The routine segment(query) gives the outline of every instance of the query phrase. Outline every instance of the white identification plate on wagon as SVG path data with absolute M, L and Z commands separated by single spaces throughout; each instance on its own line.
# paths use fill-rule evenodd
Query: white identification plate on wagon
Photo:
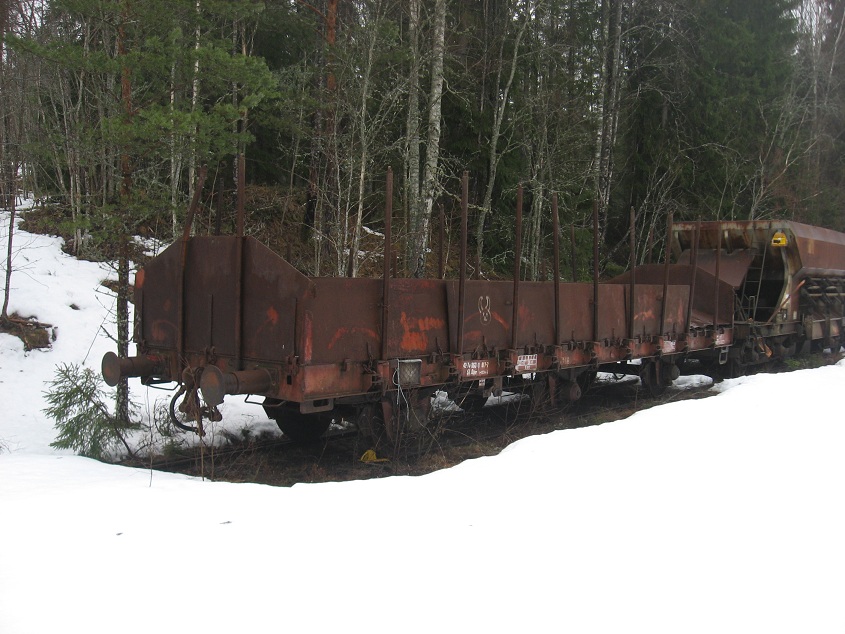
M 477 361 L 464 361 L 462 365 L 463 372 L 463 376 L 467 377 L 488 376 L 490 373 L 490 360 L 479 360 Z
M 517 358 L 517 362 L 515 368 L 515 372 L 522 372 L 533 371 L 537 369 L 538 354 L 532 354 L 530 355 L 519 355 Z

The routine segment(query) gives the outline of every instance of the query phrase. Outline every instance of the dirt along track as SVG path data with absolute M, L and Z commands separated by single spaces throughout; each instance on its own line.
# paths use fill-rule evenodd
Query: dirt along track
M 395 475 L 420 475 L 457 464 L 467 459 L 496 454 L 514 441 L 533 435 L 600 424 L 625 418 L 637 411 L 676 400 L 707 397 L 713 380 L 706 377 L 681 381 L 681 385 L 671 387 L 658 397 L 652 397 L 641 385 L 638 378 L 602 375 L 578 401 L 557 409 L 537 409 L 529 398 L 516 395 L 491 400 L 481 411 L 465 413 L 453 407 L 437 416 L 425 430 L 405 433 L 398 450 L 392 443 L 382 442 L 376 447 L 375 462 L 364 462 L 360 459 L 371 446 L 362 442 L 353 427 L 332 429 L 318 442 L 301 445 L 278 436 L 234 438 L 224 447 L 198 447 L 171 451 L 165 456 L 155 456 L 147 460 L 134 460 L 125 464 L 231 482 L 253 482 L 287 487 L 299 482 L 340 481 L 384 477 Z
M 170 451 L 168 455 L 124 462 L 129 466 L 142 467 L 197 476 L 219 481 L 260 483 L 288 487 L 296 483 L 340 481 L 387 477 L 393 475 L 420 475 L 452 466 L 468 459 L 496 454 L 513 442 L 522 438 L 558 430 L 580 428 L 623 419 L 636 412 L 673 401 L 704 398 L 714 395 L 712 377 L 695 373 L 696 367 L 687 367 L 686 375 L 658 396 L 652 396 L 636 377 L 604 374 L 585 392 L 580 400 L 557 409 L 537 409 L 528 397 L 512 396 L 495 405 L 493 398 L 481 411 L 466 413 L 454 407 L 435 418 L 426 430 L 406 434 L 398 450 L 387 442 L 380 443 L 375 454 L 377 461 L 363 463 L 362 456 L 373 446 L 363 443 L 353 426 L 335 426 L 318 442 L 303 445 L 291 442 L 283 436 L 235 437 L 224 447 L 197 447 Z M 768 371 L 784 371 L 815 367 L 836 363 L 845 356 L 841 353 L 812 354 Z

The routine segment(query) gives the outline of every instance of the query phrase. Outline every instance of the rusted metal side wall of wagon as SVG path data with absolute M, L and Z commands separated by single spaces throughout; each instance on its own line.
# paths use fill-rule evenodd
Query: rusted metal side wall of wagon
M 448 312 L 446 294 L 446 284 L 445 280 L 427 279 L 392 279 L 390 283 L 390 318 L 388 322 L 388 357 L 397 359 L 424 357 L 432 354 L 449 352 L 449 342 L 448 327 L 450 316 Z
M 734 293 L 731 284 L 721 280 L 717 283 L 715 276 L 699 265 L 695 273 L 696 277 L 691 318 L 691 327 L 701 327 L 713 325 L 731 325 L 733 320 Z M 668 275 L 669 288 L 664 331 L 669 332 L 683 332 L 685 327 L 687 300 L 692 283 L 693 267 L 687 264 L 677 264 L 669 266 Z M 635 273 L 637 302 L 644 304 L 644 308 L 656 305 L 658 321 L 660 312 L 662 291 L 662 281 L 666 273 L 663 263 L 637 266 Z M 627 272 L 613 279 L 626 284 L 631 273 Z M 660 329 L 655 324 L 646 326 L 648 332 L 655 332 Z M 635 327 L 638 331 L 643 325 L 637 320 Z M 637 314 L 642 314 L 639 308 Z
M 301 359 L 304 364 L 337 363 L 346 360 L 361 362 L 380 359 L 382 347 L 383 280 L 355 278 L 319 278 L 314 280 L 315 294 L 303 302 L 301 315 L 303 324 L 300 340 L 304 353 Z M 449 351 L 448 320 L 445 292 L 446 282 L 440 280 L 390 279 L 390 318 L 388 322 L 387 359 L 406 359 Z
M 795 248 L 798 254 L 800 266 L 794 273 L 797 277 L 812 276 L 826 276 L 845 277 L 845 234 L 828 229 L 806 225 L 794 222 L 783 223 L 795 238 Z
M 134 340 L 146 350 L 160 350 L 175 349 L 178 337 L 179 303 L 174 290 L 179 288 L 182 269 L 180 259 L 180 244 L 173 243 L 136 273 L 134 294 L 135 300 L 135 327 Z
M 233 367 L 239 358 L 241 363 L 281 363 L 297 353 L 295 342 L 297 305 L 311 292 L 312 282 L 254 238 L 243 238 L 240 254 L 236 237 L 193 237 L 188 244 L 182 267 L 183 243 L 176 242 L 147 264 L 136 280 L 136 340 L 144 353 L 152 352 L 180 354 L 187 358 L 216 358 L 223 367 Z M 175 359 L 171 363 L 171 378 L 177 379 Z

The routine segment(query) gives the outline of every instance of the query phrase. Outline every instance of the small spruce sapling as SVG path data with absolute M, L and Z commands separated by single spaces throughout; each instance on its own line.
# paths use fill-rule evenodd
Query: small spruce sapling
M 102 460 L 114 455 L 121 443 L 129 455 L 134 455 L 125 439 L 126 432 L 139 428 L 138 424 L 119 420 L 110 412 L 106 404 L 109 397 L 100 376 L 89 368 L 84 368 L 75 364 L 59 364 L 56 369 L 54 379 L 48 382 L 45 396 L 48 406 L 42 411 L 54 421 L 58 434 L 51 446 L 58 449 L 71 449 L 84 456 Z

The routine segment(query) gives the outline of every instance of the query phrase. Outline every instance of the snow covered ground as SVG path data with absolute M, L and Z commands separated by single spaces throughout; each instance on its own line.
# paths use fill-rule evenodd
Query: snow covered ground
M 83 363 L 97 369 L 102 354 L 113 347 L 106 335 L 114 296 L 99 284 L 109 269 L 63 256 L 57 238 L 18 234 L 10 309 L 58 326 L 52 350 L 25 353 L 18 339 L 0 334 L 0 634 L 42 633 L 323 631 L 496 632 L 845 633 L 845 425 L 841 395 L 845 384 L 845 362 L 820 369 L 726 381 L 714 387 L 715 398 L 664 405 L 609 424 L 524 439 L 495 457 L 478 459 L 426 476 L 275 488 L 261 485 L 217 483 L 182 476 L 108 465 L 51 449 L 52 422 L 43 415 L 43 389 L 58 363 Z M 273 429 L 259 408 L 229 403 L 224 414 L 232 425 Z M 148 395 L 136 386 L 135 396 L 148 412 Z M 8 217 L 0 214 L 0 234 L 5 237 Z

